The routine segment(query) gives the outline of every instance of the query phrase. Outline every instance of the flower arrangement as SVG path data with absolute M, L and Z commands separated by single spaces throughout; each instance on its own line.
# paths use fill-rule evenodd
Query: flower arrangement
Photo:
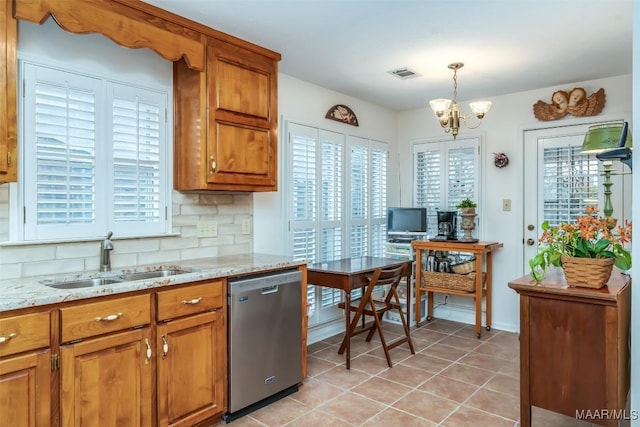
M 617 220 L 613 218 L 598 216 L 598 209 L 594 206 L 589 206 L 585 208 L 586 215 L 579 215 L 574 223 L 563 223 L 554 227 L 550 227 L 548 221 L 542 223 L 543 232 L 539 240 L 540 245 L 538 253 L 529 261 L 532 277 L 536 282 L 540 282 L 544 276 L 546 267 L 550 265 L 558 267 L 562 266 L 562 257 L 593 258 L 598 259 L 613 258 L 615 266 L 623 270 L 631 269 L 631 254 L 623 245 L 631 241 L 632 223 L 626 220 L 624 224 L 616 226 Z

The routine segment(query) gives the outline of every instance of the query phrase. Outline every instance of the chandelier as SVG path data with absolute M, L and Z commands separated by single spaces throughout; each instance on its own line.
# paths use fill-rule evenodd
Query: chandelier
M 476 101 L 469 104 L 470 108 L 478 119 L 478 123 L 473 126 L 467 123 L 467 119 L 470 115 L 461 115 L 457 101 L 457 70 L 465 65 L 459 61 L 448 65 L 448 68 L 454 71 L 453 79 L 454 85 L 453 100 L 447 99 L 435 99 L 428 102 L 446 133 L 451 132 L 455 140 L 459 132 L 460 123 L 463 123 L 468 129 L 472 129 L 476 128 L 480 125 L 480 121 L 489 110 L 492 104 L 492 101 Z

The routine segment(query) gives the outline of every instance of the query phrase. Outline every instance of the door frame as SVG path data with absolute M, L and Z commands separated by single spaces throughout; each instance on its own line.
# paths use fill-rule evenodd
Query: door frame
M 523 165 L 527 160 L 525 142 L 525 138 L 526 132 L 533 131 L 541 131 L 556 128 L 564 128 L 569 126 L 588 125 L 613 121 L 625 120 L 632 124 L 632 113 L 629 111 L 612 114 L 577 118 L 563 119 L 552 122 L 533 122 L 519 126 L 518 133 L 519 143 L 522 155 Z M 518 176 L 520 181 L 518 185 L 522 193 L 522 209 L 520 217 L 520 228 L 521 244 L 517 246 L 517 258 L 522 260 L 520 275 L 524 275 L 528 274 L 528 259 L 525 259 L 526 226 L 525 222 L 526 218 L 525 208 L 526 186 L 525 168 L 523 166 L 522 171 Z M 538 230 L 539 224 L 536 224 L 536 230 Z

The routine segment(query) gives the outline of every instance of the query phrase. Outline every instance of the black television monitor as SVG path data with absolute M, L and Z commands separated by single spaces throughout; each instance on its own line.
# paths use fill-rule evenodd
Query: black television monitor
M 390 207 L 388 208 L 387 223 L 387 232 L 397 233 L 402 232 L 419 232 L 423 233 L 427 231 L 427 212 L 426 208 L 412 208 Z

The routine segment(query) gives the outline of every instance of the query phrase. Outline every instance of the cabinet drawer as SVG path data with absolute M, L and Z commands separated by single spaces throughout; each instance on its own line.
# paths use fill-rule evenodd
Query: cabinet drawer
M 150 323 L 150 295 L 141 295 L 100 302 L 92 303 L 61 309 L 61 317 L 62 329 L 61 333 L 62 343 L 102 334 L 126 329 Z
M 0 357 L 26 351 L 50 346 L 50 316 L 49 312 L 19 315 L 0 320 L 0 350 Z
M 220 280 L 173 290 L 162 291 L 157 293 L 158 308 L 157 313 L 159 321 L 202 312 L 218 308 L 223 306 L 224 290 L 223 280 Z

